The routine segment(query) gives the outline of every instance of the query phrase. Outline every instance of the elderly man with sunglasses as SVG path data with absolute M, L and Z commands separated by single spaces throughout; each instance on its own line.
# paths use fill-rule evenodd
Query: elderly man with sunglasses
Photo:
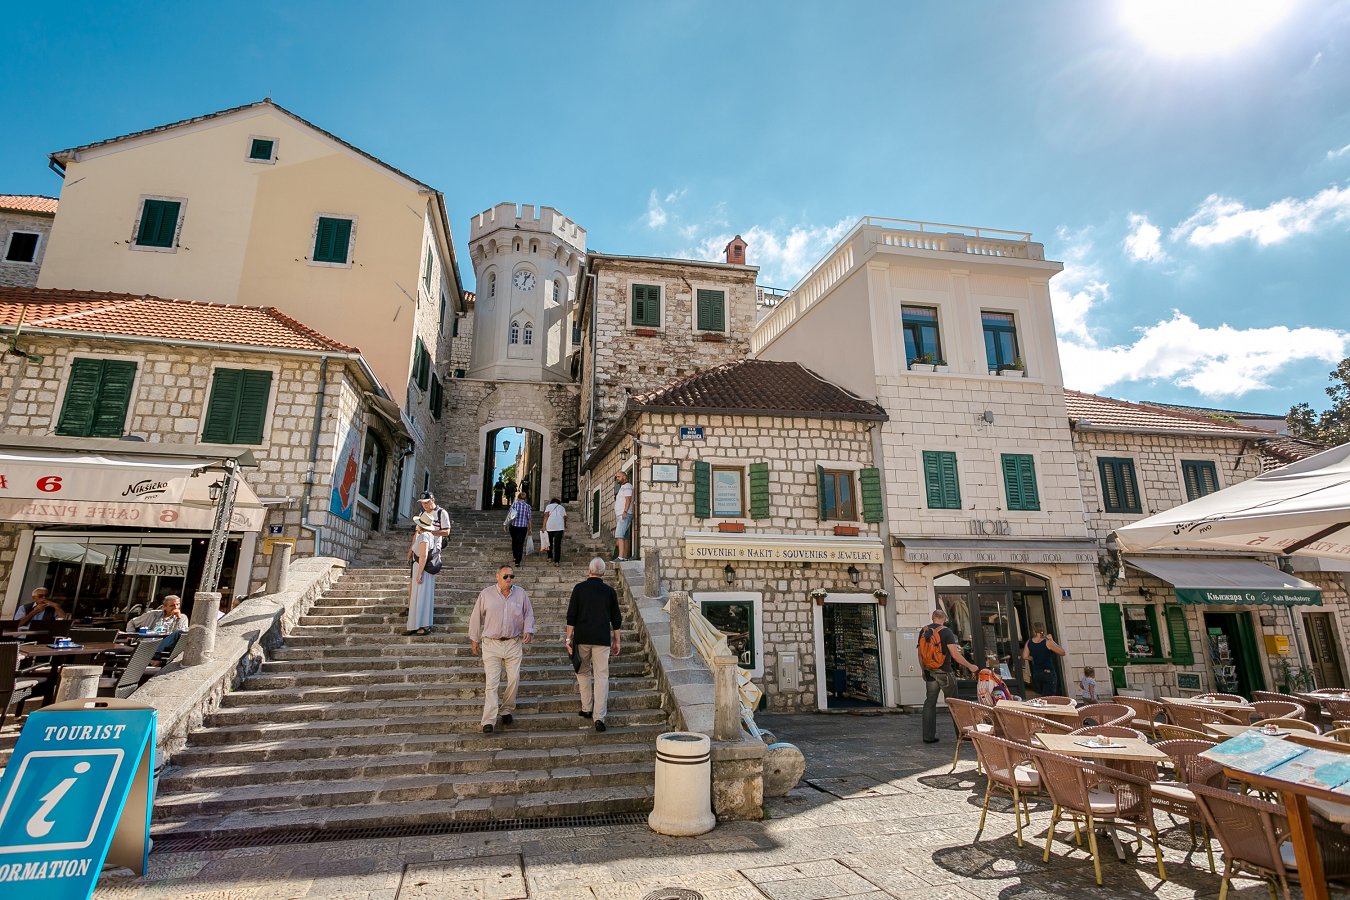
M 481 720 L 483 734 L 494 733 L 499 712 L 502 726 L 512 724 L 524 644 L 530 643 L 535 629 L 533 608 L 526 592 L 514 584 L 514 570 L 509 564 L 498 568 L 496 584 L 480 591 L 470 615 L 468 625 L 473 655 L 482 655 L 486 679 L 485 701 Z M 498 693 L 504 667 L 506 675 L 506 691 L 499 704 Z

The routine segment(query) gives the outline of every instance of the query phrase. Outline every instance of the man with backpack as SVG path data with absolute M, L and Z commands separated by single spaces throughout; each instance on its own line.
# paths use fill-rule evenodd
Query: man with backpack
M 940 689 L 945 699 L 955 696 L 957 683 L 954 664 L 958 664 L 967 669 L 973 674 L 978 673 L 978 667 L 964 658 L 955 635 L 947 625 L 947 613 L 938 608 L 932 615 L 932 622 L 920 631 L 917 644 L 919 661 L 922 668 L 926 691 L 922 715 L 922 734 L 924 743 L 934 743 L 938 741 L 936 733 L 936 713 L 938 693 Z

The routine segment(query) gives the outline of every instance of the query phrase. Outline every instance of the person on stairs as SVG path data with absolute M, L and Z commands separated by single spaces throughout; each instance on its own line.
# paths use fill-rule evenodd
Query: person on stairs
M 514 584 L 515 573 L 511 566 L 504 565 L 498 568 L 496 584 L 483 589 L 477 597 L 469 617 L 468 627 L 472 653 L 476 656 L 481 652 L 485 673 L 485 699 L 481 721 L 483 734 L 493 734 L 499 712 L 502 725 L 511 725 L 519 686 L 519 675 L 524 645 L 531 642 L 535 628 L 533 609 L 526 591 Z M 506 676 L 506 692 L 499 702 L 498 694 L 504 668 Z
M 573 587 L 566 616 L 565 648 L 570 656 L 576 646 L 581 662 L 577 675 L 581 706 L 580 717 L 593 720 L 595 732 L 606 731 L 609 660 L 619 654 L 621 615 L 616 591 L 604 581 L 606 565 L 603 559 L 596 557 L 589 562 L 587 579 Z
M 516 492 L 514 501 L 510 506 L 506 522 L 507 528 L 511 539 L 512 557 L 516 566 L 521 565 L 525 549 L 526 540 L 529 535 L 532 518 L 532 509 L 523 492 Z
M 554 566 L 560 566 L 562 541 L 565 528 L 565 521 L 566 511 L 558 498 L 554 498 L 543 511 L 544 522 L 543 527 L 548 539 L 547 548 L 550 559 Z
M 633 516 L 633 508 L 634 488 L 628 481 L 626 473 L 620 471 L 616 476 L 616 484 L 614 502 L 616 552 L 615 561 L 620 562 L 628 561 L 629 556 L 630 538 Z
M 435 526 L 432 532 L 435 541 L 435 547 L 440 551 L 443 547 L 443 540 L 450 534 L 452 523 L 448 511 L 436 504 L 434 493 L 427 489 L 420 496 L 419 501 L 422 512 L 432 514 Z
M 409 602 L 406 635 L 424 636 L 431 633 L 434 617 L 435 576 L 426 570 L 427 561 L 435 545 L 436 522 L 433 513 L 425 511 L 414 518 L 415 534 L 408 552 L 411 568 Z

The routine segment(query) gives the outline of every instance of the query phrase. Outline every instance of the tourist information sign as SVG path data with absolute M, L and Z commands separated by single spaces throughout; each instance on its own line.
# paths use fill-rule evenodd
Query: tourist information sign
M 125 699 L 83 699 L 53 705 L 29 715 L 0 783 L 0 895 L 11 900 L 86 900 L 91 896 L 105 860 L 144 875 L 148 855 L 156 713 L 153 708 Z

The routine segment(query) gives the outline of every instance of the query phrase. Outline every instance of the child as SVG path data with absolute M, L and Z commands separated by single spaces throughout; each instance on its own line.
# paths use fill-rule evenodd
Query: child
M 1083 675 L 1079 682 L 1080 691 L 1079 699 L 1088 703 L 1097 703 L 1097 691 L 1095 677 L 1095 669 L 1091 666 L 1086 666 L 1083 670 Z
M 992 655 L 986 658 L 986 666 L 978 672 L 977 697 L 980 703 L 993 707 L 1001 700 L 1016 699 L 998 673 L 999 663 L 998 659 Z

